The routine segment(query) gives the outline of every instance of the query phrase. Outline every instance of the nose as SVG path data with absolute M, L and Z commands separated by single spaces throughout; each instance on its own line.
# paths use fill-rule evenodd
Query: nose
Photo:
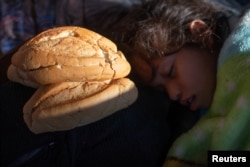
M 180 100 L 181 98 L 181 90 L 179 85 L 175 82 L 169 82 L 165 84 L 165 90 L 171 100 L 176 101 Z

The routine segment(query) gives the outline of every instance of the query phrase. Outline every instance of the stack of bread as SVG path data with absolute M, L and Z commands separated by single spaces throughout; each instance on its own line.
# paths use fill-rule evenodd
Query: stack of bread
M 135 84 L 127 77 L 131 69 L 130 65 L 121 51 L 117 50 L 117 46 L 112 41 L 97 33 L 84 28 L 72 26 L 66 26 L 49 29 L 39 34 L 28 41 L 23 45 L 19 49 L 13 56 L 7 74 L 9 79 L 30 87 L 36 88 L 36 91 L 23 107 L 23 112 L 24 120 L 31 132 L 38 133 L 68 130 L 76 127 L 85 125 L 102 119 L 130 105 L 137 99 L 138 93 Z

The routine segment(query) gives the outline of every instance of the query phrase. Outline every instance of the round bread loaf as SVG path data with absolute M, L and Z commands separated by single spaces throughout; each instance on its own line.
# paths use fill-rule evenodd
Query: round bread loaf
M 108 39 L 88 29 L 72 26 L 68 26 L 49 29 L 39 34 L 25 43 L 13 56 L 7 73 L 10 80 L 17 82 L 30 87 L 38 88 L 31 98 L 27 101 L 23 108 L 23 114 L 24 120 L 30 130 L 34 133 L 40 133 L 67 130 L 94 122 L 110 115 L 130 105 L 137 99 L 138 93 L 135 84 L 130 79 L 125 78 L 129 73 L 131 69 L 130 65 L 121 51 L 118 51 L 116 45 Z
M 122 78 L 120 79 L 112 80 L 110 84 L 109 81 L 89 83 L 71 82 L 65 82 L 58 85 L 44 86 L 39 87 L 38 89 L 25 105 L 23 110 L 25 123 L 33 133 L 38 133 L 58 131 L 66 130 L 81 126 L 97 121 L 131 105 L 137 98 L 138 94 L 137 89 L 132 81 L 127 78 Z
M 60 27 L 49 29 L 39 34 L 25 43 L 12 57 L 12 65 L 8 71 L 8 77 L 12 80 L 19 82 L 28 86 L 36 87 L 39 85 L 72 81 L 74 82 L 104 80 L 121 78 L 127 76 L 131 69 L 130 65 L 121 51 L 117 51 L 117 46 L 110 40 L 95 32 L 84 28 L 72 26 L 68 26 L 64 27 Z

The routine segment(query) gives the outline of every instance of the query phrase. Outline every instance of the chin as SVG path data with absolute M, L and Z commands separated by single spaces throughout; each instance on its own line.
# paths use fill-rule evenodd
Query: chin
M 200 107 L 199 110 L 205 110 L 205 111 L 209 109 L 210 107 L 210 105 L 206 105 L 208 106 Z
M 213 100 L 212 98 L 211 100 L 207 100 L 206 103 L 201 104 L 203 105 L 197 106 L 196 105 L 197 109 L 202 110 L 207 110 L 211 107 Z

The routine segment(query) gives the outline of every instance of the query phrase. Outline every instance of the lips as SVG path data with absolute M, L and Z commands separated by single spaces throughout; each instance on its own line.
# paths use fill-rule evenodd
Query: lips
M 180 101 L 180 104 L 184 106 L 188 106 L 190 109 L 193 108 L 193 106 L 192 108 L 195 98 L 195 96 L 192 96 L 190 97 Z

